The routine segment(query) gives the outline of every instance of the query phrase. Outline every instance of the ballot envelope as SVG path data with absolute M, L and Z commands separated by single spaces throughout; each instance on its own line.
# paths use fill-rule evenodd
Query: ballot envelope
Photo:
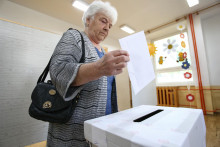
M 180 108 L 174 107 L 151 106 L 149 105 L 142 105 L 137 107 L 136 107 L 105 116 L 85 121 L 84 124 L 84 134 L 86 139 L 92 144 L 99 147 L 159 147 L 206 147 L 206 128 L 203 113 L 201 109 Z

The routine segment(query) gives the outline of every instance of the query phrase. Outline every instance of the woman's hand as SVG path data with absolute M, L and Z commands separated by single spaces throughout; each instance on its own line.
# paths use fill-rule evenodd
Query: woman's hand
M 109 76 L 116 75 L 121 73 L 123 68 L 126 67 L 127 63 L 130 59 L 129 60 L 129 55 L 127 51 L 121 50 L 115 50 L 117 51 L 112 51 L 106 54 L 99 60 L 95 62 L 83 64 L 80 67 L 76 77 L 72 84 L 72 86 L 79 86 L 81 85 L 97 79 L 103 76 Z
M 101 77 L 102 76 L 109 76 L 116 75 L 122 73 L 123 70 L 122 69 L 126 67 L 128 61 L 130 60 L 128 52 L 124 50 L 117 50 L 109 52 L 103 56 L 100 60 L 96 61 L 96 66 Z

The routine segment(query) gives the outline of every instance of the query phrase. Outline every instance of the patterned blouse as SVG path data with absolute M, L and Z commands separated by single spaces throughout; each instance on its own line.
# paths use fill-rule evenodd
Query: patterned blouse
M 112 86 L 114 79 L 115 81 L 114 76 L 108 76 L 107 79 L 107 98 L 106 111 L 106 115 L 113 113 L 111 111 L 111 100 Z M 103 48 L 101 53 L 97 48 L 96 48 L 95 48 L 100 58 L 102 58 L 104 55 Z
M 97 80 L 89 82 L 83 85 L 79 86 L 71 86 L 71 84 L 74 80 L 80 67 L 83 63 L 78 63 L 82 55 L 82 46 L 81 37 L 79 33 L 75 30 L 69 30 L 64 33 L 62 37 L 58 43 L 54 51 L 50 66 L 50 73 L 51 79 L 60 94 L 66 101 L 71 100 L 79 93 L 80 95 L 77 105 L 71 118 L 67 123 L 63 124 L 49 123 L 48 135 L 47 142 L 47 147 L 87 147 L 89 146 L 85 139 L 84 134 L 84 126 L 83 128 L 84 121 L 106 115 L 107 95 L 107 78 L 105 75 Z M 95 48 L 85 33 L 81 32 L 83 36 L 85 44 L 85 63 L 95 62 L 100 59 Z M 118 111 L 117 105 L 116 86 L 114 79 L 112 83 L 111 102 L 111 112 L 113 113 Z

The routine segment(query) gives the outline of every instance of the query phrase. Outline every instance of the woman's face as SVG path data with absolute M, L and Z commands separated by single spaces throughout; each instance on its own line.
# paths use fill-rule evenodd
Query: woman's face
M 88 33 L 89 38 L 94 42 L 98 44 L 105 39 L 108 35 L 109 30 L 112 26 L 112 21 L 105 15 L 101 13 L 97 13 L 94 17 L 94 18 L 87 19 Z

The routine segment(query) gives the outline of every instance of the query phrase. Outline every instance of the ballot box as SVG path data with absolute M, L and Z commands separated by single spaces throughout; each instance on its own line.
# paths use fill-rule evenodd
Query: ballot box
M 201 109 L 180 108 L 172 107 L 153 106 L 147 105 L 140 106 L 109 115 L 89 120 L 84 122 L 84 130 L 85 138 L 92 144 L 99 147 L 163 147 L 206 147 L 206 130 L 203 113 Z

